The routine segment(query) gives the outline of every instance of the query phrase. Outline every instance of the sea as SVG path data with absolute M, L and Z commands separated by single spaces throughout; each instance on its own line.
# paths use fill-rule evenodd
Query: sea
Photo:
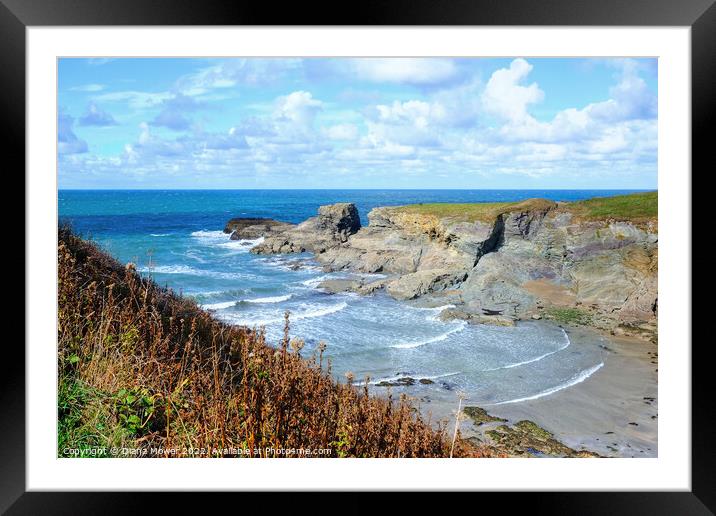
M 232 240 L 221 230 L 232 217 L 268 217 L 296 224 L 316 214 L 319 206 L 339 202 L 355 202 L 364 226 L 373 207 L 419 203 L 509 202 L 539 197 L 561 202 L 635 192 L 631 190 L 75 190 L 58 191 L 59 221 L 69 222 L 77 233 L 94 241 L 120 261 L 135 263 L 139 272 L 182 295 L 189 297 L 227 323 L 265 329 L 268 343 L 278 345 L 284 333 L 284 314 L 289 311 L 290 335 L 306 341 L 301 355 L 310 356 L 323 341 L 336 379 L 345 383 L 349 371 L 358 385 L 365 382 L 378 394 L 387 392 L 382 384 L 409 377 L 416 381 L 411 385 L 389 387 L 394 396 L 402 392 L 426 405 L 435 402 L 451 403 L 459 396 L 484 407 L 525 402 L 547 396 L 590 379 L 605 363 L 599 346 L 578 346 L 570 340 L 569 330 L 541 321 L 522 322 L 513 327 L 467 324 L 461 321 L 443 322 L 437 316 L 444 307 L 427 308 L 418 303 L 397 301 L 381 292 L 368 297 L 351 293 L 330 294 L 317 287 L 324 279 L 353 277 L 347 272 L 326 273 L 312 259 L 312 255 L 253 255 L 248 250 L 259 241 Z M 296 259 L 307 259 L 306 266 L 295 268 Z

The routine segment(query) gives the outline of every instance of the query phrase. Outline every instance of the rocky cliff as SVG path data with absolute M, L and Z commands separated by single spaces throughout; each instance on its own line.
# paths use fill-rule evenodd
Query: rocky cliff
M 597 210 L 587 211 L 584 205 L 557 203 L 540 199 L 533 199 L 518 203 L 471 205 L 423 205 L 375 208 L 368 215 L 369 225 L 361 228 L 355 205 L 345 203 L 321 207 L 318 215 L 296 226 L 278 227 L 265 233 L 265 241 L 251 251 L 257 253 L 314 252 L 317 261 L 330 271 L 342 270 L 386 274 L 385 278 L 370 282 L 360 280 L 327 282 L 324 287 L 333 291 L 352 290 L 367 294 L 383 288 L 394 298 L 404 300 L 420 298 L 425 302 L 454 305 L 441 313 L 443 319 L 459 318 L 473 323 L 513 324 L 518 319 L 548 317 L 563 322 L 592 325 L 609 331 L 654 339 L 656 334 L 658 237 L 656 217 L 602 216 Z

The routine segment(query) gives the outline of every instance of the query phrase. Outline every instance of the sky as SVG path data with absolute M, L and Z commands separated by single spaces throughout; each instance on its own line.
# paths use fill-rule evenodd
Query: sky
M 58 176 L 60 189 L 200 189 L 326 188 L 587 189 L 657 189 L 657 59 L 516 58 L 91 58 L 62 58 L 58 64 Z

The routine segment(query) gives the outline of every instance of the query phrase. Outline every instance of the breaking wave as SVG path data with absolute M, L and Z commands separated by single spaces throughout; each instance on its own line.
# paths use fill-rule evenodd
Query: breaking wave
M 444 341 L 451 335 L 458 332 L 464 330 L 467 324 L 463 321 L 459 326 L 448 331 L 438 336 L 423 340 L 419 341 L 397 344 L 389 346 L 393 348 L 403 349 L 407 349 L 419 347 L 428 344 L 436 342 Z
M 546 353 L 532 359 L 490 369 L 485 369 L 486 372 L 512 368 L 536 362 L 554 354 L 567 348 L 571 343 L 570 339 L 564 329 L 560 328 L 565 338 L 565 344 L 559 348 L 555 350 Z
M 289 294 L 281 296 L 269 297 L 250 299 L 243 300 L 244 302 L 249 303 L 279 303 L 288 300 L 292 298 L 292 294 Z
M 545 390 L 530 396 L 484 405 L 490 405 L 492 406 L 508 404 L 538 399 L 553 394 L 582 382 L 588 378 L 598 370 L 605 364 L 601 361 L 599 364 L 575 374 L 570 380 L 552 388 Z

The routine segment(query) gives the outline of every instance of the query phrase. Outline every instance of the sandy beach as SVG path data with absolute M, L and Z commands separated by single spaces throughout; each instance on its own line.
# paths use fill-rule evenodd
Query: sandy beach
M 575 349 L 598 346 L 602 349 L 604 366 L 585 380 L 572 386 L 537 399 L 509 404 L 482 407 L 491 415 L 506 419 L 506 423 L 502 422 L 486 423 L 476 426 L 471 419 L 465 418 L 459 427 L 464 438 L 475 436 L 486 440 L 485 432 L 503 424 L 512 425 L 521 420 L 530 420 L 552 433 L 556 439 L 576 450 L 585 449 L 607 457 L 656 457 L 658 452 L 657 443 L 658 420 L 657 415 L 657 345 L 633 338 L 608 337 L 585 328 L 565 328 Z M 455 392 L 445 397 L 421 404 L 421 410 L 435 418 L 448 418 L 453 421 L 458 402 Z M 464 401 L 464 406 L 471 406 L 469 398 Z

